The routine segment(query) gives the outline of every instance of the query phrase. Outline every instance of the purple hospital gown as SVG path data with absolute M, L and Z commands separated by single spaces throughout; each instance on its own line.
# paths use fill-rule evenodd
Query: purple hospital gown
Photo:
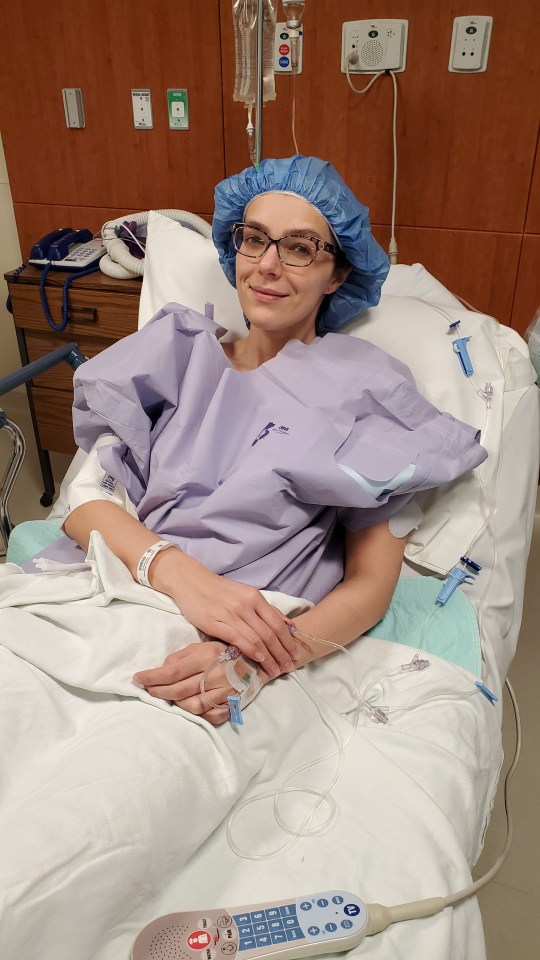
M 417 391 L 408 368 L 367 341 L 332 333 L 307 345 L 294 339 L 274 358 L 250 372 L 235 371 L 217 339 L 225 332 L 206 317 L 176 304 L 168 304 L 139 332 L 122 340 L 80 367 L 75 376 L 74 429 L 77 444 L 88 452 L 99 437 L 111 433 L 118 441 L 98 449 L 103 470 L 124 486 L 142 521 L 159 535 L 174 542 L 213 571 L 261 589 L 277 590 L 317 602 L 341 580 L 343 573 L 343 530 L 357 530 L 393 516 L 417 492 L 452 480 L 481 463 L 487 454 L 478 441 L 478 431 L 431 406 Z

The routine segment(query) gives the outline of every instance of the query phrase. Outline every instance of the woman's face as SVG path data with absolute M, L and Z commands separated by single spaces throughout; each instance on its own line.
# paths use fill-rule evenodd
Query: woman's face
M 346 277 L 336 275 L 334 255 L 320 250 L 310 266 L 301 267 L 289 266 L 280 262 L 276 245 L 270 245 L 262 257 L 254 259 L 238 254 L 236 258 L 236 282 L 239 299 L 245 315 L 254 327 L 267 333 L 281 333 L 293 338 L 308 340 L 315 336 L 315 321 L 324 296 L 335 291 Z M 319 238 L 325 242 L 334 243 L 328 224 L 313 206 L 301 198 L 275 192 L 261 195 L 253 199 L 244 212 L 244 222 L 263 230 L 272 238 L 277 239 L 291 233 Z

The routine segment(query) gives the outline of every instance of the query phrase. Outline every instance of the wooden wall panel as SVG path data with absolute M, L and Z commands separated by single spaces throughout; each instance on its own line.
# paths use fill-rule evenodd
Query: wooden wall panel
M 523 334 L 540 307 L 540 235 L 524 235 L 515 298 L 512 315 L 512 325 L 519 333 Z
M 506 324 L 510 324 L 521 246 L 521 235 L 478 231 L 470 231 L 404 227 L 399 230 L 399 259 L 401 263 L 420 263 L 453 293 L 478 309 Z M 382 246 L 387 249 L 391 228 L 373 224 L 373 233 Z
M 373 222 L 388 222 L 391 202 L 392 174 L 391 122 L 392 84 L 390 77 L 380 78 L 365 96 L 354 95 L 340 71 L 341 22 L 360 18 L 397 16 L 409 19 L 409 39 L 406 72 L 397 76 L 399 91 L 398 124 L 399 173 L 397 223 L 406 225 L 517 232 L 523 231 L 536 143 L 540 65 L 536 50 L 540 42 L 540 23 L 537 0 L 518 0 L 510 5 L 504 0 L 475 3 L 474 14 L 493 14 L 494 24 L 487 73 L 461 76 L 447 71 L 453 16 L 471 13 L 469 0 L 434 4 L 432 0 L 365 0 L 360 6 L 356 0 L 309 0 L 305 5 L 304 73 L 296 79 L 297 139 L 301 153 L 318 155 L 332 161 L 361 199 L 370 205 Z M 223 82 L 227 173 L 238 171 L 248 164 L 245 132 L 245 109 L 233 101 L 234 51 L 230 3 L 222 0 Z M 288 156 L 295 152 L 291 135 L 291 77 L 276 77 L 278 99 L 265 105 L 263 156 Z M 355 83 L 362 87 L 366 78 L 355 77 Z M 517 16 L 524 30 L 515 30 Z
M 0 123 L 14 202 L 113 207 L 128 210 L 175 207 L 210 213 L 213 207 L 213 186 L 224 173 L 218 0 L 151 0 L 95 0 L 75 6 L 67 0 L 57 0 L 46 9 L 36 0 L 19 3 L 0 1 Z M 167 87 L 187 87 L 189 97 L 190 131 L 170 131 L 167 124 Z M 134 130 L 130 90 L 146 86 L 152 91 L 154 130 Z M 64 87 L 81 87 L 86 117 L 86 129 L 67 129 L 61 92 Z
M 525 229 L 525 232 L 531 234 L 540 234 L 540 152 L 537 147 L 540 142 L 540 134 L 537 144 L 536 161 L 532 178 Z M 540 262 L 538 265 L 540 271 Z

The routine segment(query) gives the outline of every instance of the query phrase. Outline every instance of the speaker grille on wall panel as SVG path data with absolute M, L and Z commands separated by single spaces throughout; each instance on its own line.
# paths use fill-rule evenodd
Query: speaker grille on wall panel
M 380 63 L 384 57 L 384 48 L 380 41 L 372 39 L 365 42 L 361 49 L 360 56 L 363 65 L 370 67 L 376 68 Z

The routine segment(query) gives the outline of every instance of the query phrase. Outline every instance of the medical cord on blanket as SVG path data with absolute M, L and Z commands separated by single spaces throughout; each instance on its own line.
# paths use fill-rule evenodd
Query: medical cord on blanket
M 505 841 L 502 852 L 492 868 L 476 881 L 456 892 L 445 897 L 437 897 L 414 901 L 389 907 L 379 904 L 367 904 L 368 918 L 368 936 L 380 933 L 393 923 L 432 916 L 475 895 L 497 875 L 507 858 L 513 838 L 513 822 L 509 799 L 509 784 L 518 764 L 521 750 L 521 724 L 518 704 L 512 686 L 507 678 L 506 685 L 513 705 L 516 728 L 516 745 L 512 763 L 506 775 L 503 789 L 507 828 Z
M 330 794 L 342 774 L 344 750 L 357 731 L 362 703 L 358 690 L 354 661 L 349 652 L 342 646 L 304 633 L 291 624 L 293 635 L 307 640 L 320 642 L 348 655 L 351 660 L 357 698 L 357 705 L 355 721 L 346 740 L 342 741 L 338 730 L 330 721 L 317 701 L 297 674 L 294 678 L 313 701 L 323 721 L 332 733 L 337 744 L 337 750 L 304 765 L 287 776 L 278 790 L 262 793 L 246 800 L 231 813 L 226 828 L 227 840 L 232 850 L 241 858 L 255 860 L 263 860 L 289 849 L 299 837 L 312 836 L 319 833 L 330 825 L 336 813 L 336 802 Z M 509 786 L 518 764 L 521 751 L 521 724 L 518 703 L 510 682 L 507 678 L 506 684 L 514 711 L 516 734 L 516 743 L 513 760 L 505 777 L 503 790 L 507 829 L 503 850 L 492 868 L 481 877 L 466 887 L 445 897 L 436 897 L 390 906 L 375 903 L 367 905 L 369 921 L 368 935 L 374 935 L 382 931 L 395 922 L 432 916 L 473 896 L 496 876 L 507 858 L 513 838 L 513 822 L 509 797 Z M 256 854 L 243 850 L 235 841 L 232 834 L 232 825 L 239 813 L 248 805 L 263 799 L 274 799 L 274 818 L 283 831 L 291 834 L 291 838 L 276 850 L 261 854 Z M 338 769 L 325 792 L 309 787 L 296 787 L 286 785 L 295 775 L 339 754 Z M 282 795 L 297 792 L 317 796 L 319 801 L 308 811 L 298 828 L 287 825 L 279 810 L 279 799 Z M 329 813 L 323 823 L 308 830 L 308 825 L 323 803 L 328 803 Z M 202 679 L 200 688 L 204 691 L 204 683 Z
M 342 775 L 345 749 L 357 731 L 361 713 L 365 711 L 378 723 L 387 723 L 389 708 L 371 704 L 360 691 L 354 659 L 348 650 L 343 646 L 302 631 L 293 623 L 289 621 L 289 628 L 293 636 L 301 640 L 326 646 L 347 656 L 350 660 L 354 694 L 354 715 L 349 735 L 343 740 L 336 725 L 331 719 L 319 697 L 315 696 L 296 671 L 290 675 L 302 688 L 315 705 L 321 719 L 330 732 L 336 744 L 335 750 L 298 768 L 288 775 L 277 790 L 259 794 L 246 800 L 231 813 L 227 826 L 227 839 L 231 848 L 239 857 L 255 860 L 263 860 L 289 849 L 299 837 L 313 836 L 329 827 L 337 812 L 337 805 L 331 794 Z M 240 847 L 233 836 L 233 823 L 244 807 L 264 799 L 274 799 L 274 819 L 283 831 L 291 835 L 290 839 L 276 849 L 262 854 L 255 854 Z M 330 783 L 324 791 L 315 788 L 289 785 L 290 780 L 310 768 L 335 757 L 339 757 L 337 768 Z M 280 797 L 290 793 L 311 794 L 319 799 L 306 814 L 299 826 L 292 826 L 286 822 L 279 808 Z M 213 702 L 206 691 L 206 679 L 210 671 L 219 663 L 226 662 L 229 667 L 243 658 L 237 648 L 227 648 L 220 658 L 208 667 L 201 676 L 200 687 L 201 693 L 212 707 L 224 706 Z M 410 709 L 424 702 L 439 699 L 461 699 L 466 696 L 479 694 L 476 687 L 468 691 L 463 691 L 459 694 L 445 693 L 426 697 L 399 709 Z M 428 665 L 428 661 L 418 661 L 419 650 L 409 663 L 403 665 L 394 672 L 404 673 L 423 668 L 418 663 Z M 309 828 L 310 823 L 323 804 L 327 804 L 329 811 L 323 822 Z M 247 686 L 251 683 L 251 676 L 247 676 L 244 681 Z M 433 612 L 426 622 L 425 627 L 432 620 Z M 226 675 L 231 682 L 230 669 Z M 350 713 L 349 707 L 343 713 Z

